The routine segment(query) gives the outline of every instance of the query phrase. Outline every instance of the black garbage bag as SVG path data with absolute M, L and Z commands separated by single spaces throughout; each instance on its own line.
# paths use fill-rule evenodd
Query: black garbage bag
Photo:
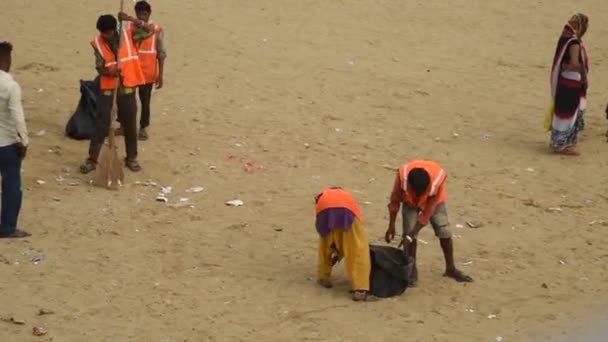
M 370 245 L 371 272 L 370 275 L 370 293 L 377 297 L 383 298 L 401 295 L 406 289 L 408 285 L 408 281 L 414 265 L 414 259 L 405 255 L 402 249 L 386 246 Z
M 80 88 L 81 96 L 77 108 L 69 120 L 66 125 L 65 132 L 66 136 L 78 140 L 90 139 L 94 131 L 96 125 L 97 107 L 97 100 L 100 93 L 100 85 L 99 76 L 92 81 L 80 80 Z

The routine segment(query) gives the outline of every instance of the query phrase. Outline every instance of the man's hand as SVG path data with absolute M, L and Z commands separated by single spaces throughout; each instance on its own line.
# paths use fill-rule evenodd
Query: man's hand
M 29 148 L 21 143 L 17 143 L 15 146 L 18 156 L 20 159 L 24 159 L 26 157 L 27 153 L 27 148 Z
M 164 79 L 163 81 L 163 77 L 161 74 L 156 81 L 156 89 L 160 89 L 163 87 Z
M 385 239 L 387 243 L 389 243 L 394 239 L 395 233 L 395 228 L 394 224 L 389 224 L 389 226 L 385 234 Z
M 398 247 L 398 248 L 403 247 L 403 248 L 406 252 L 409 246 L 413 241 L 413 239 L 408 235 L 404 235 Z
M 129 15 L 124 12 L 119 12 L 117 18 L 121 21 L 129 21 L 131 19 Z

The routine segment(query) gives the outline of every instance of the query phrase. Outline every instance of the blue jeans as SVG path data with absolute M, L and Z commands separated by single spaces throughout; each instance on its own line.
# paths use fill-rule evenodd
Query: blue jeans
M 1 209 L 0 218 L 0 235 L 9 234 L 13 233 L 16 229 L 18 216 L 21 206 L 22 199 L 21 180 L 21 159 L 18 155 L 17 148 L 13 145 L 9 146 L 0 147 L 0 173 L 2 181 Z

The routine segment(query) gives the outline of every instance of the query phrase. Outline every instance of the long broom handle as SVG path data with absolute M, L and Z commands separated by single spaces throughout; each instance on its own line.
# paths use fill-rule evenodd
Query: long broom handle
M 108 136 L 108 144 L 111 149 L 115 146 L 115 136 L 113 127 L 113 123 L 116 116 L 117 110 L 117 95 L 121 81 L 121 78 L 119 74 L 113 93 L 112 105 L 112 109 L 110 115 L 110 120 Z M 122 22 L 123 21 L 119 20 L 119 28 L 118 32 L 119 38 L 119 42 L 118 47 L 116 53 L 116 69 L 118 70 L 120 66 L 120 50 L 122 45 L 123 35 L 123 29 Z M 120 0 L 120 11 L 122 14 L 124 7 L 124 0 Z

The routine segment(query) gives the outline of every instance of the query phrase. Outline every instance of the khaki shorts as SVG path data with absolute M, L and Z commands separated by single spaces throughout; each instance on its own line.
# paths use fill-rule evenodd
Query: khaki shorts
M 430 222 L 435 232 L 435 236 L 441 239 L 452 237 L 452 233 L 449 227 L 449 222 L 445 203 L 442 203 L 437 206 L 435 211 L 430 218 Z M 410 233 L 413 229 L 419 215 L 419 210 L 410 208 L 404 204 L 402 206 L 403 235 Z

